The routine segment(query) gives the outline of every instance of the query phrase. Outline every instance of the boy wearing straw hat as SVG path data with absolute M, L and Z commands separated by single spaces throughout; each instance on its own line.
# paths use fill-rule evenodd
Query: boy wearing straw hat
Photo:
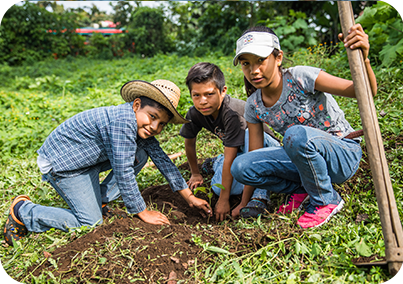
M 168 122 L 179 124 L 189 122 L 176 111 L 180 96 L 180 89 L 173 83 L 166 80 L 157 80 L 150 83 L 139 80 L 127 82 L 121 89 L 121 94 L 126 103 L 117 106 L 101 107 L 82 112 L 65 121 L 52 132 L 38 151 L 38 165 L 43 175 L 43 180 L 48 181 L 68 205 L 69 209 L 50 207 L 34 204 L 27 195 L 17 196 L 12 202 L 4 230 L 5 240 L 12 245 L 12 239 L 18 240 L 30 231 L 41 232 L 54 228 L 66 231 L 70 228 L 85 226 L 91 226 L 102 223 L 102 205 L 121 196 L 129 213 L 136 214 L 145 222 L 153 224 L 169 224 L 167 217 L 160 212 L 147 210 L 136 181 L 136 176 L 150 157 L 169 183 L 174 192 L 178 191 L 191 207 L 199 208 L 202 214 L 212 214 L 208 202 L 194 196 L 177 168 L 162 149 L 154 136 L 158 135 Z M 112 169 L 101 185 L 99 181 L 99 173 Z

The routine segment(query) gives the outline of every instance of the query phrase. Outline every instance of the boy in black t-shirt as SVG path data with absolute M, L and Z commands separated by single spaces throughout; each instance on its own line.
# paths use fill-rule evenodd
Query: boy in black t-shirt
M 241 194 L 245 186 L 237 182 L 232 176 L 230 170 L 234 159 L 239 155 L 248 151 L 248 142 L 247 125 L 243 116 L 245 105 L 244 101 L 227 96 L 224 75 L 218 67 L 212 63 L 202 62 L 194 65 L 189 71 L 186 80 L 194 105 L 189 110 L 186 116 L 191 122 L 183 125 L 179 134 L 185 138 L 185 149 L 191 171 L 191 179 L 187 182 L 190 189 L 195 189 L 204 182 L 197 165 L 196 140 L 198 132 L 204 127 L 222 140 L 224 147 L 224 155 L 218 156 L 213 165 L 214 173 L 211 184 L 220 183 L 226 190 L 222 190 L 216 186 L 212 186 L 213 191 L 219 196 L 214 213 L 217 221 L 223 221 L 230 212 L 229 195 Z M 268 198 L 267 191 L 263 189 L 255 189 L 251 201 L 246 204 L 240 203 L 232 212 L 232 218 L 240 215 L 244 217 L 255 217 L 265 211 Z M 272 135 L 265 134 L 264 143 L 266 147 L 280 145 L 271 130 L 267 128 L 264 130 Z M 245 197 L 241 200 L 249 200 L 251 196 Z

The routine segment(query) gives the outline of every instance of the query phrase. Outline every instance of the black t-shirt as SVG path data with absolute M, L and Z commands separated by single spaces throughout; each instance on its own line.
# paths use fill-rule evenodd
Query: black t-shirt
M 223 145 L 227 147 L 236 147 L 243 146 L 244 144 L 245 131 L 247 127 L 246 119 L 244 119 L 245 101 L 239 99 L 233 98 L 228 95 L 226 95 L 223 101 L 217 117 L 215 121 L 211 115 L 207 116 L 202 115 L 193 105 L 186 114 L 187 119 L 192 121 L 183 125 L 180 131 L 180 135 L 185 138 L 191 139 L 196 138 L 197 134 L 203 127 L 214 134 L 223 141 Z M 264 131 L 274 137 L 274 135 L 270 129 L 266 126 Z

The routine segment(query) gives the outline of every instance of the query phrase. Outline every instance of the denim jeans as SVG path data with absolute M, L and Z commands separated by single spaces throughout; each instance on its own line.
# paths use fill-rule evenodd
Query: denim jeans
M 211 183 L 212 185 L 217 183 L 220 184 L 222 183 L 222 172 L 224 160 L 224 157 L 221 153 L 217 158 L 213 165 L 214 172 L 214 176 L 212 178 Z M 243 193 L 244 185 L 233 178 L 233 182 L 231 188 L 230 195 L 238 195 Z M 263 189 L 255 188 L 252 198 L 260 199 L 269 200 L 270 194 L 267 190 Z M 269 147 L 280 146 L 279 142 L 266 133 L 264 133 L 264 147 Z M 240 151 L 237 156 L 240 156 L 248 152 L 249 146 L 249 136 L 248 129 L 246 129 L 245 136 L 244 145 L 240 149 Z M 220 191 L 221 189 L 215 186 L 212 186 L 213 191 L 218 195 L 220 195 Z
M 99 180 L 99 173 L 112 169 L 109 161 L 104 162 L 94 166 L 84 173 L 74 177 L 62 177 L 55 174 L 52 170 L 48 173 L 43 175 L 43 179 L 49 182 L 52 186 L 68 205 L 69 209 L 44 206 L 27 201 L 19 208 L 19 214 L 23 222 L 29 231 L 38 232 L 42 232 L 54 228 L 66 231 L 70 228 L 74 228 L 84 226 L 91 226 L 102 223 L 102 203 L 107 203 L 119 197 L 120 193 L 116 183 L 115 177 L 112 170 L 107 176 L 100 185 Z M 137 175 L 147 161 L 148 156 L 144 150 L 139 149 L 136 154 L 136 161 L 134 165 L 134 174 Z
M 341 199 L 340 195 L 333 189 L 332 183 L 341 184 L 354 175 L 358 168 L 362 154 L 361 146 L 356 141 L 348 139 L 340 139 L 323 131 L 308 126 L 292 126 L 286 131 L 283 141 L 285 146 L 259 149 L 237 157 L 232 165 L 231 172 L 235 179 L 242 183 L 280 193 L 302 193 L 306 191 L 310 197 L 310 204 L 314 206 L 321 206 L 329 204 L 338 204 Z

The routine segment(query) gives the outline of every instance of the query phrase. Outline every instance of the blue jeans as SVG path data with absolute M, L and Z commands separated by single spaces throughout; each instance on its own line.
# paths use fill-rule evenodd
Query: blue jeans
M 213 165 L 214 175 L 212 178 L 211 183 L 212 185 L 217 183 L 222 185 L 222 172 L 224 160 L 224 157 L 221 153 L 217 158 Z M 270 194 L 266 189 L 255 188 L 252 198 L 260 199 L 269 200 Z M 241 183 L 234 179 L 231 188 L 230 195 L 237 195 L 242 194 L 245 185 Z M 264 132 L 264 147 L 269 147 L 280 146 L 279 142 Z M 249 136 L 248 129 L 246 129 L 245 136 L 244 145 L 239 149 L 242 150 L 238 153 L 238 157 L 248 152 L 249 146 Z M 220 195 L 221 189 L 215 186 L 211 186 L 216 195 Z
M 113 171 L 111 171 L 100 185 L 99 180 L 99 173 L 112 169 L 109 161 L 104 162 L 94 166 L 87 171 L 75 177 L 62 177 L 55 174 L 52 170 L 48 173 L 43 175 L 43 179 L 49 182 L 52 186 L 68 205 L 69 209 L 44 206 L 27 201 L 19 208 L 19 214 L 24 224 L 29 231 L 38 232 L 42 232 L 54 228 L 66 231 L 70 228 L 74 228 L 84 226 L 91 226 L 102 223 L 103 219 L 102 214 L 102 203 L 106 203 L 118 198 L 120 194 Z M 135 175 L 137 175 L 147 161 L 148 156 L 144 150 L 138 149 L 134 166 Z
M 358 169 L 362 154 L 361 146 L 356 141 L 348 139 L 340 139 L 323 131 L 308 126 L 292 126 L 286 131 L 283 141 L 285 146 L 259 149 L 237 157 L 232 165 L 231 172 L 234 178 L 239 182 L 279 193 L 301 193 L 306 192 L 310 197 L 310 204 L 314 206 L 321 206 L 329 204 L 338 204 L 341 199 L 340 195 L 333 189 L 332 183 L 341 184 L 353 176 Z

